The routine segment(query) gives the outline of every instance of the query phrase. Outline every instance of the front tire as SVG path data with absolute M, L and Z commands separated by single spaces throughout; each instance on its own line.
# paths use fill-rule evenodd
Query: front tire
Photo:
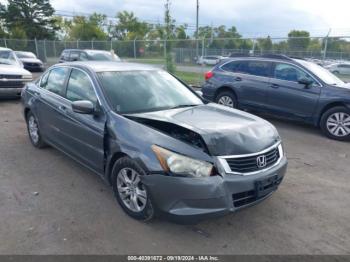
M 127 214 L 133 218 L 139 220 L 148 221 L 154 218 L 154 210 L 151 199 L 150 195 L 146 187 L 142 182 L 141 176 L 146 175 L 146 172 L 134 161 L 128 157 L 123 157 L 116 161 L 112 170 L 112 185 L 115 197 L 120 205 Z
M 37 118 L 30 112 L 29 111 L 26 117 L 27 127 L 28 134 L 31 142 L 33 146 L 40 149 L 45 147 L 46 145 L 47 144 L 43 141 L 39 127 L 37 119 Z
M 233 108 L 237 108 L 237 99 L 234 93 L 230 91 L 223 91 L 218 94 L 215 100 L 216 103 Z
M 332 139 L 342 141 L 346 141 L 350 140 L 350 109 L 342 106 L 338 106 L 330 109 L 323 114 L 321 118 L 320 125 L 321 129 L 326 136 Z

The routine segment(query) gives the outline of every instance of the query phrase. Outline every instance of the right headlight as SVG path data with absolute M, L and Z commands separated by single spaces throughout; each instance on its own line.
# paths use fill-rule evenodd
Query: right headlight
M 182 155 L 173 152 L 158 146 L 154 145 L 153 144 L 152 149 L 156 155 L 162 167 L 165 172 L 169 172 L 183 176 L 195 177 L 197 178 L 208 177 L 212 174 L 213 170 L 213 165 L 208 162 L 195 159 Z

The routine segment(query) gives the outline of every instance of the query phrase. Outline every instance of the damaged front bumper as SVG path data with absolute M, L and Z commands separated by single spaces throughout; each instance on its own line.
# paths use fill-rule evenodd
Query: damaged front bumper
M 172 220 L 179 222 L 190 223 L 213 217 L 221 216 L 255 204 L 263 200 L 269 196 L 277 189 L 285 174 L 287 167 L 287 160 L 284 156 L 279 163 L 269 169 L 253 175 L 241 175 L 227 174 L 220 176 L 219 175 L 206 178 L 194 178 L 169 176 L 158 174 L 154 174 L 143 177 L 143 182 L 146 186 L 151 196 L 152 201 L 158 211 Z

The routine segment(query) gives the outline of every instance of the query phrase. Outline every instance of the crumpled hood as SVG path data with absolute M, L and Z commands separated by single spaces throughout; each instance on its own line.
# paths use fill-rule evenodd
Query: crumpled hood
M 32 74 L 28 71 L 18 66 L 14 65 L 10 65 L 0 64 L 0 74 L 5 75 L 30 75 Z
M 149 119 L 172 123 L 196 132 L 202 137 L 208 148 L 210 154 L 216 156 L 243 154 L 255 153 L 263 150 L 275 144 L 280 138 L 274 126 L 268 122 L 260 118 L 242 111 L 237 110 L 210 103 L 210 104 L 193 107 L 137 114 L 131 115 L 138 118 Z

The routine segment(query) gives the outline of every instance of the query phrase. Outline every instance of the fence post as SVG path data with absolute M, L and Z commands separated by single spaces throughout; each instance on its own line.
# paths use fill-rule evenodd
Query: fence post
M 91 48 L 94 49 L 94 40 L 91 40 Z
M 323 52 L 323 60 L 327 59 L 326 58 L 327 51 L 328 45 L 328 38 L 331 32 L 331 29 L 329 29 L 329 31 L 326 37 L 325 42 L 325 46 Z
M 7 42 L 5 37 L 4 39 L 4 44 L 7 49 Z
M 54 52 L 54 56 L 55 58 L 57 54 L 56 51 L 56 47 L 55 40 L 53 40 L 53 48 Z
M 134 58 L 135 60 L 137 58 L 136 51 L 136 39 L 138 38 L 135 38 L 133 44 Z
M 46 39 L 44 39 L 44 60 L 47 61 L 47 56 L 46 43 Z
M 167 46 L 166 48 L 167 42 L 167 41 L 168 40 L 164 39 L 164 59 L 166 62 L 167 50 Z
M 37 57 L 40 57 L 39 54 L 37 42 L 37 40 L 35 37 L 34 42 L 35 40 L 35 45 L 36 53 Z
M 255 51 L 256 43 L 256 39 L 253 39 L 253 46 L 251 52 L 252 50 L 252 54 L 250 55 L 254 55 Z
M 204 57 L 205 53 L 205 49 L 204 44 L 205 46 L 205 40 L 203 37 L 202 42 L 202 57 Z
M 76 45 L 77 43 L 77 50 L 79 47 L 79 41 L 78 39 Z
M 113 43 L 111 38 L 110 45 L 110 50 L 113 50 Z

